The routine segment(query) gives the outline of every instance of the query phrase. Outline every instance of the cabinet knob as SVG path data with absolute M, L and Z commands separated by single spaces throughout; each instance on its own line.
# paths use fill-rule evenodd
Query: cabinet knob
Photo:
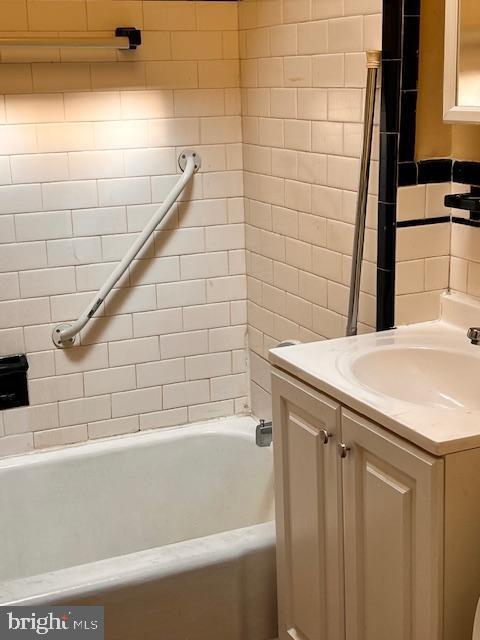
M 332 436 L 332 434 L 327 431 L 328 430 L 323 429 L 319 431 L 322 439 L 322 443 L 325 445 L 329 443 L 329 440 Z
M 342 459 L 346 458 L 349 451 L 350 451 L 350 447 L 349 447 L 344 443 L 342 442 L 338 444 L 338 448 L 339 454 Z

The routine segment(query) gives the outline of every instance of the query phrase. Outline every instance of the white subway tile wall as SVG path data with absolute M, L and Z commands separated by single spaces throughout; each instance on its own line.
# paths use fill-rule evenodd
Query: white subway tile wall
M 397 324 L 408 324 L 438 319 L 440 312 L 440 295 L 450 288 L 453 274 L 453 248 L 451 242 L 456 235 L 458 225 L 452 225 L 449 221 L 445 223 L 403 227 L 397 229 L 395 318 Z M 397 217 L 398 221 L 423 220 L 451 215 L 451 210 L 444 207 L 444 196 L 452 191 L 452 183 L 437 183 L 439 184 L 418 185 L 399 188 L 397 199 Z
M 476 298 L 480 298 L 480 253 L 477 248 L 480 237 L 480 230 L 479 228 L 456 223 L 452 225 L 450 268 L 450 289 L 455 292 L 463 293 Z M 468 190 L 464 184 L 451 183 L 451 193 L 463 193 Z M 468 212 L 456 209 L 452 211 L 454 216 L 458 218 L 468 218 Z
M 453 224 L 452 233 L 450 288 L 454 291 L 467 294 L 480 299 L 480 252 L 478 249 L 478 243 L 480 239 L 480 229 L 475 227 Z M 455 215 L 461 212 L 456 211 Z
M 238 6 L 235 2 L 124 0 L 1 0 L 2 32 L 73 33 L 109 34 L 118 25 L 133 25 L 143 30 L 144 45 L 134 52 L 43 49 L 33 50 L 0 50 L 0 84 L 5 95 L 0 97 L 0 355 L 26 351 L 29 359 L 30 407 L 0 412 L 0 456 L 76 442 L 249 411 L 246 370 L 246 272 L 239 75 Z M 195 147 L 203 157 L 203 169 L 162 228 L 125 275 L 89 327 L 82 332 L 80 346 L 60 352 L 53 347 L 50 336 L 54 323 L 73 320 L 96 292 L 178 177 L 177 156 L 184 147 Z
M 455 223 L 447 223 L 398 229 L 397 234 L 396 318 L 397 324 L 404 324 L 435 319 L 439 317 L 440 307 L 439 300 L 442 293 L 449 290 L 480 298 L 480 228 Z M 463 193 L 466 189 L 465 184 L 447 183 L 441 183 L 406 187 L 401 187 L 398 192 L 398 217 L 400 221 L 453 215 L 458 218 L 467 217 L 467 213 L 459 210 L 452 210 L 444 207 L 444 195 L 451 193 Z
M 362 2 L 335 0 L 245 0 L 239 4 L 241 70 L 248 291 L 248 315 L 252 409 L 257 415 L 268 417 L 270 413 L 270 387 L 267 355 L 270 348 L 285 339 L 315 340 L 342 336 L 345 329 L 361 139 L 365 80 L 364 49 L 381 49 L 381 0 Z M 376 262 L 376 224 L 378 164 L 378 131 L 376 127 L 367 227 L 360 316 L 362 331 L 370 330 L 375 326 Z

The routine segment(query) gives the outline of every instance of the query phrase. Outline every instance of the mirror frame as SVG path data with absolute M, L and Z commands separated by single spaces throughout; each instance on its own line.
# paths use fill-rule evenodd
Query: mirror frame
M 443 113 L 444 121 L 454 123 L 480 123 L 480 104 L 478 107 L 470 106 L 461 106 L 457 105 L 458 69 L 459 33 L 459 22 L 460 4 L 461 0 L 445 0 L 445 37 L 444 60 L 444 86 Z

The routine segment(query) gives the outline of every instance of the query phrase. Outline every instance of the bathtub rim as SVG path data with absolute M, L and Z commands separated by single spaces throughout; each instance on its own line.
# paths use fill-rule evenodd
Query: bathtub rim
M 0 606 L 29 605 L 51 603 L 51 598 L 84 595 L 112 585 L 118 586 L 142 582 L 194 567 L 193 560 L 199 567 L 206 562 L 227 557 L 222 552 L 230 544 L 231 548 L 228 557 L 244 554 L 260 546 L 275 544 L 275 533 L 273 519 L 256 524 L 142 550 L 26 577 L 0 581 Z M 39 464 L 71 461 L 88 456 L 105 455 L 118 451 L 128 451 L 158 443 L 179 441 L 194 435 L 200 436 L 222 434 L 228 437 L 240 438 L 255 447 L 255 419 L 251 416 L 235 416 L 111 437 L 58 448 L 32 452 L 0 460 L 0 472 Z M 211 547 L 206 554 L 198 553 L 199 549 L 205 549 L 211 541 L 216 541 L 218 549 Z M 45 580 L 49 576 L 58 588 L 45 589 Z M 178 551 L 186 553 L 184 564 L 178 564 Z M 237 536 L 240 531 L 244 539 Z M 151 563 L 156 557 L 157 563 Z
M 190 435 L 200 434 L 207 435 L 219 434 L 232 435 L 250 441 L 255 438 L 255 427 L 258 421 L 252 415 L 246 416 L 233 416 L 183 424 L 137 431 L 132 433 L 111 436 L 45 449 L 35 450 L 17 455 L 0 458 L 0 471 L 26 465 L 33 465 L 53 461 L 59 458 L 68 459 L 99 454 L 110 451 L 118 451 L 139 446 L 145 446 L 158 440 L 171 441 Z
M 68 600 L 78 597 L 85 598 L 97 594 L 103 590 L 118 589 L 154 581 L 159 579 L 246 556 L 250 552 L 275 548 L 276 542 L 275 521 L 271 520 L 266 522 L 158 547 L 33 576 L 0 583 L 0 590 L 4 584 L 8 591 L 4 598 L 0 591 L 0 607 L 55 605 L 55 599 Z

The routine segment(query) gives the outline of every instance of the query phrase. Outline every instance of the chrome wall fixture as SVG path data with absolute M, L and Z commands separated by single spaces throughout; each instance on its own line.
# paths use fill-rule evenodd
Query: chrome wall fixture
M 0 49 L 7 48 L 29 48 L 33 47 L 64 48 L 82 48 L 105 49 L 128 50 L 134 50 L 142 44 L 141 31 L 133 27 L 120 27 L 115 30 L 115 35 L 110 37 L 48 37 L 0 38 Z
M 183 174 L 166 197 L 163 203 L 155 213 L 122 260 L 96 295 L 93 301 L 73 324 L 61 324 L 55 327 L 52 334 L 53 343 L 59 348 L 65 348 L 73 346 L 77 335 L 85 327 L 143 247 L 157 227 L 169 212 L 183 190 L 201 166 L 201 158 L 195 151 L 185 150 L 179 156 L 179 166 Z
M 360 288 L 366 220 L 371 157 L 375 106 L 376 87 L 378 71 L 381 63 L 381 51 L 368 51 L 367 56 L 367 83 L 365 105 L 363 147 L 360 171 L 359 189 L 357 203 L 353 252 L 347 327 L 346 336 L 357 335 Z

